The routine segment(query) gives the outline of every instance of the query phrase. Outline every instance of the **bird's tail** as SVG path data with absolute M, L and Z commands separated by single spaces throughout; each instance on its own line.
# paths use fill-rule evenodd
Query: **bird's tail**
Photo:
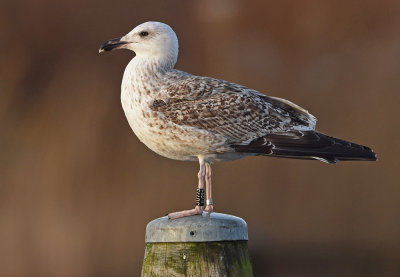
M 277 157 L 295 158 L 302 159 L 314 159 L 330 163 L 335 163 L 338 161 L 374 161 L 377 159 L 376 155 L 370 148 L 340 139 L 328 136 L 315 131 L 295 131 L 291 132 L 269 134 L 254 140 L 246 145 L 232 145 L 235 151 L 251 153 L 258 155 L 269 155 Z

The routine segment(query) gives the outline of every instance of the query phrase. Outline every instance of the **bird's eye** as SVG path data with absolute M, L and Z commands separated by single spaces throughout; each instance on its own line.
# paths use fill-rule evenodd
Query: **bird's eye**
M 141 31 L 139 35 L 142 37 L 149 35 L 148 34 L 148 32 L 146 31 L 142 31 L 142 33 Z

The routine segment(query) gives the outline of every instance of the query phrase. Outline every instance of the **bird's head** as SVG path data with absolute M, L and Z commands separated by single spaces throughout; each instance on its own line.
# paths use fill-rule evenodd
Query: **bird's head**
M 175 64 L 178 54 L 178 40 L 176 35 L 172 28 L 166 24 L 158 22 L 146 22 L 139 25 L 123 37 L 110 40 L 100 46 L 99 53 L 116 49 L 127 49 L 135 52 L 137 57 L 148 58 L 159 58 L 164 59 L 166 58 L 175 60 Z

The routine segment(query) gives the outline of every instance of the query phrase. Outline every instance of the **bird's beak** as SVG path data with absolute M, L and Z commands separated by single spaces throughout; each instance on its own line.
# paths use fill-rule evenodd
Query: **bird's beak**
M 100 46 L 99 53 L 101 53 L 105 51 L 109 51 L 120 48 L 124 48 L 122 47 L 129 42 L 125 41 L 121 41 L 121 38 L 116 38 L 107 41 Z

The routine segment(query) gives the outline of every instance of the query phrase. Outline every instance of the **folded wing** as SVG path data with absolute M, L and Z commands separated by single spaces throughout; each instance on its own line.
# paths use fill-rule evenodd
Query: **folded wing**
M 181 126 L 188 126 L 206 130 L 226 137 L 228 142 L 240 144 L 248 143 L 267 134 L 297 130 L 313 130 L 317 120 L 305 110 L 286 100 L 267 96 L 251 89 L 221 80 L 205 77 L 192 76 L 176 82 L 172 85 L 165 88 L 161 94 L 168 96 L 154 101 L 152 109 L 159 112 L 170 121 Z

